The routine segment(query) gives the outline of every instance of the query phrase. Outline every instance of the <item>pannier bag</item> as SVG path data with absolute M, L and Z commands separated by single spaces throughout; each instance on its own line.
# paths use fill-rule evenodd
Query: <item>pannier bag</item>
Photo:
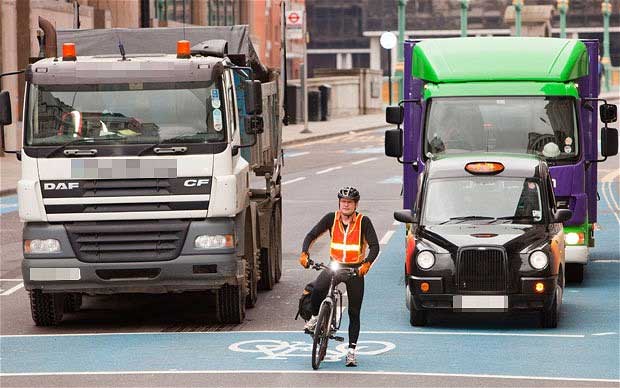
M 312 314 L 311 298 L 312 292 L 314 288 L 314 281 L 306 285 L 303 291 L 302 295 L 299 300 L 298 310 L 295 318 L 296 320 L 301 316 L 306 322 L 311 318 Z

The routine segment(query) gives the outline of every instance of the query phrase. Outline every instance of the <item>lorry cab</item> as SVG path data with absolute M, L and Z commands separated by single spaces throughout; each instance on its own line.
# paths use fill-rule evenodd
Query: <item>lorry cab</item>
M 395 219 L 407 224 L 407 243 L 405 269 L 407 305 L 410 311 L 410 323 L 415 326 L 426 325 L 428 312 L 438 310 L 448 310 L 456 312 L 477 312 L 538 311 L 542 327 L 557 327 L 565 279 L 565 243 L 562 223 L 571 217 L 571 210 L 557 208 L 548 166 L 542 159 L 529 155 L 490 153 L 472 153 L 459 155 L 446 155 L 429 160 L 419 182 L 416 202 L 412 209 L 394 212 Z

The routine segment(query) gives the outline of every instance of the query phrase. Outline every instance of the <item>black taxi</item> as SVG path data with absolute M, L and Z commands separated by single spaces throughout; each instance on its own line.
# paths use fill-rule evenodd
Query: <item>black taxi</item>
M 395 219 L 407 224 L 405 269 L 407 303 L 410 313 L 410 323 L 415 326 L 426 326 L 429 311 L 444 310 L 459 312 L 481 312 L 535 311 L 539 313 L 541 325 L 547 328 L 557 327 L 564 286 L 565 256 L 563 225 L 571 216 L 570 210 L 556 208 L 552 182 L 546 163 L 535 156 L 485 153 L 481 154 L 450 155 L 430 160 L 420 177 L 416 202 L 411 209 L 394 212 Z

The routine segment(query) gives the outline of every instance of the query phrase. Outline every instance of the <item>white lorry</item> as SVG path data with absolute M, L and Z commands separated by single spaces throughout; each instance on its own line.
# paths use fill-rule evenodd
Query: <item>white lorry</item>
M 246 26 L 168 29 L 57 31 L 43 20 L 40 24 L 45 33 L 41 49 L 48 54 L 26 68 L 23 147 L 19 155 L 23 172 L 18 185 L 19 213 L 24 224 L 22 272 L 36 326 L 60 324 L 64 313 L 78 310 L 84 295 L 135 293 L 169 293 L 216 290 L 217 317 L 224 323 L 242 323 L 246 307 L 255 306 L 258 289 L 271 289 L 281 276 L 281 120 L 278 73 L 261 66 L 253 49 Z M 3 126 L 11 120 L 3 115 Z M 188 40 L 176 41 L 186 33 Z

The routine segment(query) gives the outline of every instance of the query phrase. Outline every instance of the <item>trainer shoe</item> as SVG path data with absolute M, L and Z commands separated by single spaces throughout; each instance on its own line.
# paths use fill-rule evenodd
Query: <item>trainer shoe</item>
M 355 349 L 351 348 L 349 348 L 347 353 L 345 363 L 346 367 L 355 367 L 357 366 L 356 355 Z
M 311 333 L 314 333 L 318 318 L 318 316 L 313 315 L 306 323 L 304 327 L 304 330 Z

